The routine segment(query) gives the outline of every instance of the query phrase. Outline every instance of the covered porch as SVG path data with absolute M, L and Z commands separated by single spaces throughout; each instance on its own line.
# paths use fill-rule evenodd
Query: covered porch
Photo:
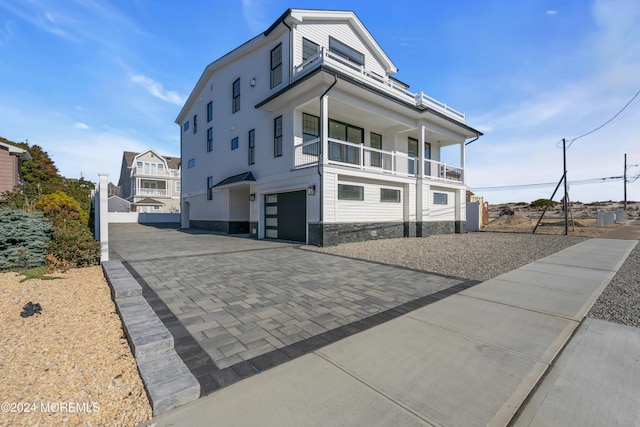
M 453 183 L 464 183 L 465 136 L 456 134 L 441 124 L 426 120 L 417 113 L 413 119 L 377 104 L 361 101 L 354 102 L 354 98 L 335 89 L 330 96 L 308 101 L 294 110 L 293 168 L 298 169 L 316 165 L 321 158 L 324 164 L 356 169 L 378 175 L 393 175 L 401 177 L 414 177 Z M 326 135 L 324 145 L 320 135 Z

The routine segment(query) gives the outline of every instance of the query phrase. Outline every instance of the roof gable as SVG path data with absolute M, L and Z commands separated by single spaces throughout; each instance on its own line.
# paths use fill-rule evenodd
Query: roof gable
M 181 126 L 188 112 L 196 101 L 213 73 L 222 67 L 232 62 L 238 58 L 258 48 L 271 39 L 278 36 L 276 30 L 282 22 L 289 27 L 300 24 L 306 21 L 317 21 L 348 22 L 360 39 L 362 39 L 367 48 L 380 64 L 388 75 L 395 74 L 398 70 L 359 19 L 354 12 L 349 11 L 300 9 L 288 9 L 263 33 L 253 38 L 209 64 L 205 69 L 175 120 L 175 123 Z
M 305 9 L 292 9 L 289 16 L 284 20 L 290 25 L 297 25 L 316 22 L 347 23 L 352 30 L 360 39 L 368 50 L 382 66 L 387 75 L 391 75 L 397 73 L 397 68 L 375 40 L 353 11 L 348 11 L 313 10 Z

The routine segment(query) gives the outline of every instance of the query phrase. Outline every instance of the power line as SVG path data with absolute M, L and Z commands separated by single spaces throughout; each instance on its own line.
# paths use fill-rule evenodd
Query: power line
M 640 94 L 640 88 L 631 99 L 612 117 L 604 123 L 596 128 L 595 128 L 590 131 L 568 141 L 567 148 L 571 147 L 572 144 L 577 140 L 593 133 L 601 129 L 607 125 L 611 122 L 627 108 Z M 560 148 L 560 142 L 556 143 L 556 147 Z
M 496 191 L 519 190 L 524 190 L 528 189 L 552 187 L 556 185 L 556 182 L 549 182 L 545 183 L 541 183 L 523 184 L 502 186 L 482 187 L 472 187 L 471 191 Z M 612 177 L 592 178 L 579 180 L 569 181 L 568 184 L 573 185 L 581 185 L 601 183 L 619 181 L 625 178 L 622 176 L 614 176 Z M 634 181 L 640 178 L 640 174 L 632 178 Z M 633 182 L 632 180 L 628 180 L 628 182 Z

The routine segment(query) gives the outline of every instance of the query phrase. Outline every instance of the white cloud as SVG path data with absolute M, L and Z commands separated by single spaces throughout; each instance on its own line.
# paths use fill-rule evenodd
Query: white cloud
M 558 13 L 558 11 L 554 10 L 547 10 L 546 13 L 546 15 L 550 16 L 557 15 Z
M 78 122 L 73 126 L 77 129 L 89 129 L 89 126 L 87 124 L 80 122 Z
M 169 91 L 164 89 L 163 85 L 144 75 L 132 75 L 130 80 L 146 89 L 148 93 L 160 99 L 174 104 L 180 106 L 184 104 L 186 98 L 173 91 Z

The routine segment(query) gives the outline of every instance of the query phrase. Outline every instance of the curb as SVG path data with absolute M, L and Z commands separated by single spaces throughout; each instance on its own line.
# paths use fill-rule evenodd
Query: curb
M 142 288 L 120 261 L 107 261 L 102 264 L 103 272 L 110 286 L 112 295 L 117 311 L 121 318 L 124 330 L 134 356 L 155 416 L 197 399 L 200 397 L 200 384 L 175 351 L 173 337 L 142 295 Z

